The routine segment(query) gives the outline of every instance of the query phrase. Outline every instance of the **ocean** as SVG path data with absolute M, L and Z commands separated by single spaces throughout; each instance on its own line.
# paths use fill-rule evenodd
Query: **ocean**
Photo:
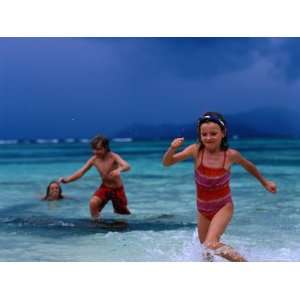
M 105 224 L 98 224 L 90 220 L 88 201 L 101 182 L 96 170 L 92 169 L 79 180 L 63 186 L 63 192 L 68 198 L 61 201 L 40 201 L 49 182 L 62 176 L 68 176 L 81 167 L 91 154 L 91 150 L 87 140 L 47 141 L 0 141 L 0 244 L 0 261 L 45 261 L 154 262 L 195 262 L 202 261 L 201 248 L 197 237 L 196 226 L 195 188 L 193 176 L 193 162 L 189 160 L 167 168 L 162 166 L 161 160 L 164 152 L 169 145 L 169 141 L 125 142 L 111 142 L 111 148 L 129 162 L 132 170 L 122 174 L 132 216 L 114 215 L 111 203 L 107 204 L 101 214 Z M 298 182 L 300 175 L 300 140 L 263 139 L 241 140 L 230 140 L 230 147 L 238 150 L 256 165 L 266 178 L 276 182 L 279 190 L 275 196 L 265 190 L 256 179 L 249 174 L 240 166 L 233 165 L 232 172 L 231 186 L 235 208 L 234 216 L 221 240 L 232 246 L 250 261 L 300 261 L 300 186 Z M 124 222 L 126 226 L 117 227 L 115 222 Z M 186 141 L 186 146 L 194 141 Z

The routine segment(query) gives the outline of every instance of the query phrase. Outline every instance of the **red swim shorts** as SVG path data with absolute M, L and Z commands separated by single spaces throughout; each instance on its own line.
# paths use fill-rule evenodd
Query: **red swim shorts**
M 106 186 L 102 184 L 96 191 L 93 196 L 96 196 L 102 200 L 102 202 L 99 208 L 99 211 L 101 211 L 110 199 L 111 201 L 112 199 L 112 203 L 114 210 L 114 212 L 120 214 L 131 214 L 128 208 L 127 207 L 127 203 L 128 203 L 124 188 L 123 186 L 116 188 L 111 188 Z

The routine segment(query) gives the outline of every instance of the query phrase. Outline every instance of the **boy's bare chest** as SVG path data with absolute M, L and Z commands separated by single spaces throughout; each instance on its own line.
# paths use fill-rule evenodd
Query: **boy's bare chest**
M 117 165 L 114 159 L 112 158 L 108 158 L 103 160 L 101 159 L 96 159 L 94 163 L 94 165 L 98 170 L 100 173 L 105 174 L 116 168 Z

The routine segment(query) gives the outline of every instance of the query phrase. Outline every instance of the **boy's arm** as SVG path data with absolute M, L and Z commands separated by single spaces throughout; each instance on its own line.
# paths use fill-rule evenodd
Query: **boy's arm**
M 184 138 L 177 138 L 172 141 L 170 146 L 165 153 L 163 157 L 162 162 L 164 166 L 170 166 L 180 161 L 187 159 L 187 158 L 192 156 L 193 158 L 195 151 L 195 144 L 189 146 L 184 149 L 183 151 L 176 153 L 177 148 L 181 146 L 184 142 Z
M 87 161 L 83 167 L 70 176 L 68 177 L 61 177 L 59 180 L 59 182 L 64 183 L 64 184 L 69 183 L 78 179 L 82 177 L 93 165 L 94 157 L 93 157 Z
M 275 193 L 277 189 L 275 183 L 264 178 L 253 163 L 243 157 L 238 151 L 231 149 L 229 151 L 230 155 L 228 156 L 232 163 L 237 163 L 239 164 L 252 175 L 269 191 L 273 193 Z
M 115 153 L 113 153 L 114 158 L 118 165 L 118 168 L 113 170 L 112 172 L 116 172 L 114 171 L 121 173 L 119 172 L 124 172 L 129 171 L 131 167 L 130 166 L 128 162 L 121 158 L 121 156 Z

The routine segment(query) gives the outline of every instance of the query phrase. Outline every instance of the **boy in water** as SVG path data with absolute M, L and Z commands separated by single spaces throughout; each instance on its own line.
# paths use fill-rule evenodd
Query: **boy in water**
M 117 154 L 110 151 L 109 140 L 103 136 L 95 136 L 91 141 L 91 145 L 94 155 L 86 162 L 84 166 L 69 177 L 63 177 L 59 179 L 60 182 L 65 184 L 76 180 L 80 178 L 93 166 L 98 170 L 99 174 L 102 179 L 102 183 L 90 200 L 89 204 L 91 217 L 94 219 L 98 219 L 101 211 L 110 199 L 112 201 L 114 212 L 120 214 L 131 214 L 127 206 L 127 199 L 121 178 L 120 173 L 130 170 L 130 165 Z

